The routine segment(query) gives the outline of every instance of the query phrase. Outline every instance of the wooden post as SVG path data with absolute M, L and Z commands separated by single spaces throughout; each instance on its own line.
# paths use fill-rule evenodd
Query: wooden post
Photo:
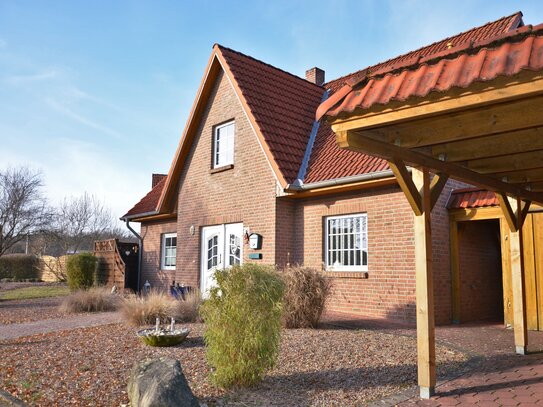
M 418 381 L 421 398 L 429 398 L 435 394 L 436 375 L 435 366 L 435 340 L 434 305 L 434 290 L 432 266 L 431 206 L 430 180 L 428 169 L 414 169 L 412 171 L 413 182 L 421 193 L 421 204 L 422 214 L 414 216 L 415 251 L 416 271 L 416 301 L 418 368 Z
M 526 299 L 524 269 L 523 226 L 523 220 L 521 214 L 521 201 L 517 198 L 517 214 L 516 219 L 517 223 L 516 227 L 516 231 L 511 231 L 510 238 L 511 262 L 513 299 L 514 325 L 515 348 L 517 354 L 525 355 L 527 352 L 528 341 L 526 311 Z
M 523 208 L 521 198 L 516 198 L 516 208 L 513 208 L 508 198 L 505 194 L 497 194 L 498 199 L 506 220 L 511 230 L 509 237 L 512 284 L 513 304 L 513 321 L 515 345 L 516 353 L 524 356 L 527 352 L 528 340 L 526 314 L 526 298 L 524 272 L 523 224 L 531 202 L 526 202 Z
M 450 253 L 451 265 L 452 287 L 452 321 L 455 325 L 460 323 L 460 300 L 461 296 L 460 291 L 461 287 L 460 280 L 459 253 L 459 225 L 457 221 L 451 218 L 449 226 L 450 228 Z

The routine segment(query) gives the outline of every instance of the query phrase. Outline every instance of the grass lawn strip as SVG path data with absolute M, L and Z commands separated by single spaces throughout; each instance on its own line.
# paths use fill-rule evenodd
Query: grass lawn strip
M 134 363 L 147 357 L 171 356 L 180 360 L 184 372 L 195 395 L 210 406 L 218 405 L 315 406 L 347 406 L 363 404 L 385 397 L 416 384 L 416 338 L 387 334 L 380 331 L 331 329 L 307 330 L 285 330 L 282 335 L 281 348 L 278 365 L 255 387 L 248 389 L 236 389 L 228 392 L 215 388 L 208 380 L 210 368 L 206 365 L 202 324 L 186 324 L 192 330 L 185 344 L 171 348 L 152 348 L 141 344 L 134 335 L 135 329 L 118 324 L 42 335 L 0 342 L 0 387 L 32 405 L 46 406 L 61 405 L 115 406 L 128 403 L 126 385 L 129 372 Z M 467 357 L 463 352 L 437 345 L 438 376 L 443 377 L 463 368 Z
M 70 290 L 66 286 L 60 285 L 50 285 L 48 286 L 36 286 L 20 288 L 7 291 L 0 294 L 0 300 L 20 300 L 42 298 L 65 296 L 69 294 Z

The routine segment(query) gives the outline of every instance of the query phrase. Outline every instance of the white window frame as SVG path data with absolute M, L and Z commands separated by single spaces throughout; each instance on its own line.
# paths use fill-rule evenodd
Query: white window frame
M 177 243 L 176 246 L 167 246 L 170 247 L 174 247 L 175 251 L 175 256 L 173 256 L 174 260 L 174 265 L 166 265 L 166 240 L 169 238 L 177 238 L 177 233 L 164 233 L 163 235 L 162 233 L 161 246 L 161 269 L 164 270 L 175 270 L 176 268 L 176 255 Z
M 213 131 L 213 168 L 218 168 L 233 164 L 234 160 L 235 127 L 235 121 L 232 121 L 216 126 Z M 223 137 L 221 131 L 224 129 L 228 129 L 230 126 L 232 130 L 231 136 Z
M 367 213 L 357 213 L 353 214 L 325 217 L 324 238 L 324 247 L 325 267 L 327 271 L 347 271 L 351 272 L 355 271 L 366 272 L 368 271 L 368 259 L 369 255 L 368 248 L 368 238 Z M 346 219 L 348 218 L 365 218 L 365 229 L 361 226 L 360 247 L 359 249 L 361 262 L 363 263 L 363 252 L 367 252 L 366 259 L 366 264 L 356 265 L 335 265 L 331 264 L 329 245 L 329 220 Z M 365 238 L 365 248 L 364 245 L 364 236 Z

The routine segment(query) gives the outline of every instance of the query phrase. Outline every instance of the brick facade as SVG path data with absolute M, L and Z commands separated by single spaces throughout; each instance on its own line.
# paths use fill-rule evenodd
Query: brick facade
M 411 322 L 415 321 L 415 269 L 413 223 L 413 213 L 402 191 L 396 185 L 326 196 L 301 199 L 293 199 L 278 193 L 277 181 L 255 133 L 227 77 L 221 73 L 215 82 L 190 150 L 182 168 L 178 189 L 177 221 L 142 224 L 144 243 L 142 281 L 149 280 L 153 286 L 166 288 L 173 280 L 194 287 L 200 287 L 200 261 L 202 229 L 206 226 L 242 222 L 244 227 L 263 236 L 262 260 L 255 260 L 267 264 L 274 264 L 281 268 L 288 264 L 301 264 L 322 269 L 324 257 L 323 233 L 325 216 L 366 213 L 368 218 L 368 273 L 328 273 L 333 285 L 333 294 L 328 306 L 330 310 L 348 312 L 370 317 L 383 317 Z M 433 212 L 433 237 L 436 323 L 441 324 L 451 322 L 451 290 L 449 240 L 449 218 L 445 206 L 451 190 L 465 185 L 449 180 Z M 217 171 L 212 169 L 213 130 L 215 126 L 233 120 L 235 123 L 234 167 Z M 160 253 L 161 233 L 177 231 L 177 271 L 160 270 Z M 249 261 L 248 254 L 253 251 L 244 243 L 243 252 L 244 262 Z
M 177 227 L 175 220 L 163 222 L 150 222 L 142 223 L 140 234 L 143 239 L 142 264 L 141 269 L 141 282 L 142 286 L 148 280 L 152 287 L 161 289 L 167 288 L 175 278 L 175 270 L 162 270 L 160 263 L 161 248 L 162 238 L 162 234 L 175 232 Z

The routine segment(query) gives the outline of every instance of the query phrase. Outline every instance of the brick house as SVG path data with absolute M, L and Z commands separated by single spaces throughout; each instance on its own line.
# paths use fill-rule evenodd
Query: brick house
M 410 61 L 436 56 L 461 43 L 491 39 L 523 26 L 522 13 L 516 13 L 387 61 L 325 83 L 324 72 L 317 68 L 308 70 L 304 79 L 220 45 L 214 46 L 199 89 L 168 175 L 153 174 L 152 190 L 121 218 L 141 223 L 142 250 L 141 281 L 149 281 L 153 287 L 167 288 L 173 280 L 205 291 L 212 283 L 212 273 L 217 268 L 248 261 L 276 265 L 281 269 L 294 263 L 322 269 L 331 280 L 334 288 L 328 309 L 373 317 L 384 317 L 413 322 L 415 318 L 415 274 L 413 213 L 387 162 L 375 157 L 338 148 L 333 130 L 326 121 L 315 119 L 317 109 L 322 102 L 341 91 L 344 84 L 355 83 L 368 74 L 391 72 Z M 461 264 L 451 264 L 451 225 L 458 220 L 450 215 L 466 209 L 479 210 L 496 205 L 470 201 L 476 190 L 466 190 L 467 185 L 449 179 L 433 211 L 433 231 L 436 323 L 504 317 L 500 244 L 495 242 L 496 224 L 471 223 L 456 250 L 463 254 Z M 469 291 L 475 283 L 493 287 L 484 295 L 474 295 Z M 249 242 L 249 236 L 261 238 L 253 249 Z M 459 282 L 455 287 L 455 266 Z

